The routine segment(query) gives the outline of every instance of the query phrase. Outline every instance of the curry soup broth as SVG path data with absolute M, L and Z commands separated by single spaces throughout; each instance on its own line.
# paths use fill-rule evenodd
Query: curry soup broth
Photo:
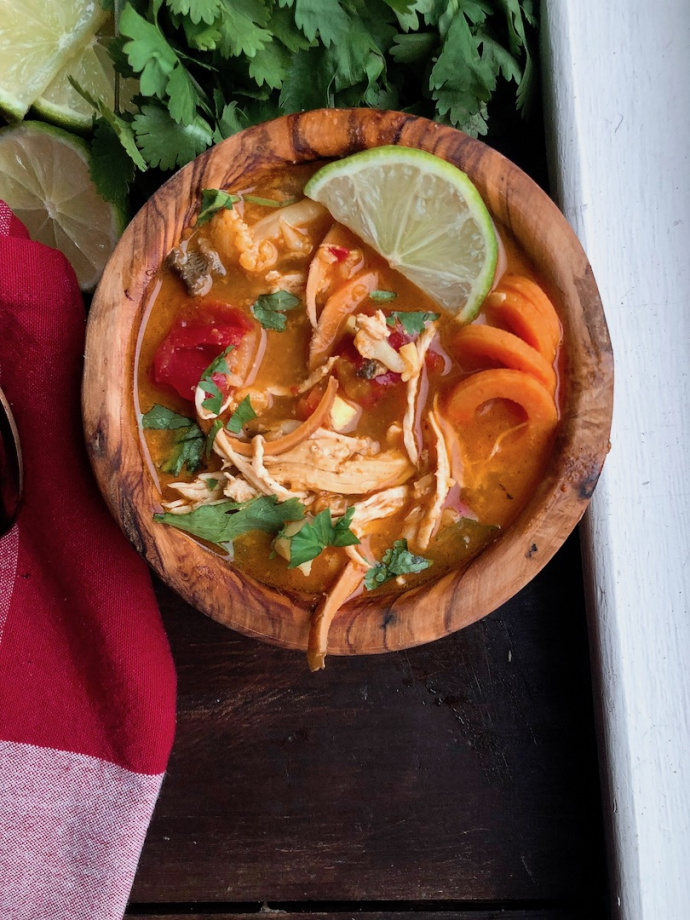
M 194 297 L 171 266 L 163 265 L 154 281 L 137 357 L 137 398 L 142 415 L 158 404 L 194 419 L 195 405 L 169 385 L 155 382 L 152 370 L 156 354 L 180 317 L 199 318 L 214 304 L 230 305 L 242 315 L 251 328 L 236 351 L 243 349 L 246 375 L 238 392 L 262 393 L 269 387 L 294 391 L 309 375 L 310 342 L 313 331 L 304 303 L 304 282 L 309 263 L 333 222 L 326 212 L 299 228 L 300 249 L 279 248 L 277 260 L 269 271 L 279 273 L 279 279 L 265 271 L 247 271 L 225 258 L 226 275 L 216 275 L 209 290 Z M 405 590 L 467 563 L 510 524 L 530 497 L 545 468 L 554 434 L 529 424 L 522 407 L 503 398 L 486 401 L 460 432 L 444 420 L 455 483 L 450 487 L 443 506 L 454 514 L 454 523 L 436 531 L 422 555 L 434 564 L 424 571 L 396 578 L 377 590 L 384 592 Z M 434 448 L 428 418 L 432 406 L 442 407 L 452 388 L 481 368 L 500 367 L 500 363 L 483 358 L 479 363 L 461 362 L 454 353 L 453 340 L 460 326 L 451 316 L 343 227 L 339 238 L 349 244 L 341 248 L 362 254 L 358 266 L 377 275 L 376 290 L 396 295 L 390 299 L 367 297 L 356 311 L 373 317 L 380 310 L 437 315 L 436 333 L 421 375 L 414 426 L 421 467 L 433 470 Z M 352 336 L 342 325 L 330 352 L 339 356 L 333 367 L 339 394 L 361 411 L 350 436 L 369 439 L 387 449 L 403 449 L 403 437 L 398 428 L 406 406 L 405 385 L 378 385 L 386 374 L 368 378 L 352 352 Z M 310 571 L 289 567 L 285 559 L 273 552 L 273 535 L 254 530 L 233 541 L 231 562 L 252 577 L 281 589 L 313 596 L 325 592 L 347 560 L 345 549 L 327 547 L 313 561 Z M 263 432 L 268 444 L 277 425 L 299 424 L 308 418 L 324 389 L 323 380 L 306 393 L 273 396 L 244 428 L 244 437 Z M 164 502 L 179 497 L 171 488 L 172 482 L 192 481 L 199 472 L 221 471 L 221 459 L 212 451 L 195 474 L 184 470 L 178 477 L 160 470 L 176 438 L 175 431 L 144 431 L 144 437 L 152 465 L 156 468 Z M 299 198 L 304 184 L 319 164 L 268 172 L 243 194 L 280 201 Z M 261 328 L 251 310 L 261 296 L 280 288 L 286 277 L 301 303 L 285 312 L 285 331 Z M 410 501 L 371 526 L 362 545 L 371 559 L 379 560 L 404 531 Z M 538 282 L 535 272 L 512 240 L 501 234 L 497 279 L 509 272 Z M 248 227 L 284 210 L 242 200 L 234 208 Z M 342 513 L 349 504 L 365 498 L 367 493 L 349 492 L 346 496 L 321 494 L 313 507 Z M 195 245 L 200 238 L 217 247 L 220 221 L 217 215 L 201 227 L 187 231 L 183 245 Z M 562 370 L 562 348 L 556 366 Z M 231 371 L 234 351 L 227 356 Z M 485 324 L 482 313 L 474 323 Z

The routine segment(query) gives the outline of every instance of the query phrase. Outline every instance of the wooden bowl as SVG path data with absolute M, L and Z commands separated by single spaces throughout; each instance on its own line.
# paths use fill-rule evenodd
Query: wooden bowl
M 488 614 L 526 585 L 556 552 L 579 521 L 590 499 L 607 453 L 612 405 L 613 362 L 606 322 L 590 265 L 570 226 L 550 199 L 518 168 L 487 146 L 455 130 L 411 115 L 364 109 L 314 111 L 285 117 L 243 131 L 206 152 L 172 177 L 149 201 L 128 226 L 107 267 L 95 295 L 89 318 L 83 390 L 83 410 L 87 447 L 101 491 L 124 532 L 155 571 L 188 602 L 212 618 L 243 633 L 289 648 L 306 649 L 311 610 L 309 605 L 244 576 L 183 532 L 152 522 L 161 503 L 133 407 L 135 351 L 152 275 L 195 217 L 201 188 L 247 187 L 247 176 L 264 168 L 348 155 L 369 147 L 396 143 L 433 152 L 461 168 L 473 179 L 499 228 L 514 238 L 529 257 L 558 303 L 568 364 L 563 416 L 546 473 L 528 505 L 503 535 L 464 570 L 396 597 L 359 597 L 338 613 L 329 635 L 329 654 L 378 653 L 425 643 L 458 630 Z

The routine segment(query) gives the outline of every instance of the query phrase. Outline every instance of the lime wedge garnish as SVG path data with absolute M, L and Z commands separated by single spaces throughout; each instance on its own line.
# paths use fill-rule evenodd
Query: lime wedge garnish
M 98 0 L 22 0 L 22 2 L 0 2 L 0 109 L 11 120 L 21 120 L 36 99 L 42 94 L 58 72 L 90 38 L 107 17 Z
M 305 187 L 305 194 L 325 206 L 336 220 L 350 229 L 386 259 L 391 265 L 462 322 L 468 322 L 476 315 L 492 283 L 497 260 L 498 246 L 492 219 L 477 190 L 465 173 L 441 158 L 420 150 L 396 146 L 384 146 L 364 151 L 326 165 L 315 174 Z
M 99 195 L 90 177 L 88 148 L 84 141 L 60 129 L 26 120 L 20 125 L 0 130 L 0 196 L 27 227 L 33 239 L 60 250 L 72 264 L 82 289 L 91 290 L 97 283 L 124 225 L 124 213 Z
M 96 111 L 71 84 L 70 77 L 93 98 L 101 100 L 112 110 L 115 102 L 114 95 L 116 76 L 113 63 L 108 51 L 108 45 L 114 39 L 113 18 L 109 16 L 104 25 L 84 43 L 63 66 L 41 95 L 33 102 L 33 109 L 43 119 L 65 128 L 81 131 L 89 130 Z M 127 109 L 132 97 L 138 90 L 138 80 L 120 78 L 119 97 L 119 110 Z

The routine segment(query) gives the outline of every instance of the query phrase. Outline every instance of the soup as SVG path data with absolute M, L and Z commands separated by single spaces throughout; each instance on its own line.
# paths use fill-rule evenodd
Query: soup
M 343 603 L 360 592 L 399 593 L 469 562 L 507 527 L 530 497 L 547 460 L 558 421 L 558 368 L 562 360 L 560 323 L 534 272 L 510 239 L 503 239 L 494 285 L 476 321 L 464 326 L 301 192 L 318 164 L 266 172 L 247 190 L 205 192 L 197 221 L 166 259 L 153 283 L 137 358 L 137 397 L 147 451 L 161 490 L 164 511 L 156 520 L 192 533 L 249 576 L 314 604 L 308 659 L 313 670 L 324 666 L 329 624 Z

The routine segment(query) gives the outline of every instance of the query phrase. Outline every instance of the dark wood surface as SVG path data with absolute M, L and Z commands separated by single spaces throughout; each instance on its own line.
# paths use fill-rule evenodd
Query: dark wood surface
M 395 904 L 485 918 L 496 916 L 539 920 L 594 919 L 607 917 L 598 779 L 578 545 L 576 535 L 521 594 L 485 619 L 449 637 L 415 649 L 377 656 L 328 658 L 326 671 L 311 674 L 301 653 L 273 647 L 239 635 L 196 612 L 161 583 L 157 590 L 179 674 L 179 720 L 174 750 L 132 891 L 132 915 L 234 916 L 265 904 L 297 914 L 307 907 L 327 915 L 386 905 L 382 916 L 396 918 Z

